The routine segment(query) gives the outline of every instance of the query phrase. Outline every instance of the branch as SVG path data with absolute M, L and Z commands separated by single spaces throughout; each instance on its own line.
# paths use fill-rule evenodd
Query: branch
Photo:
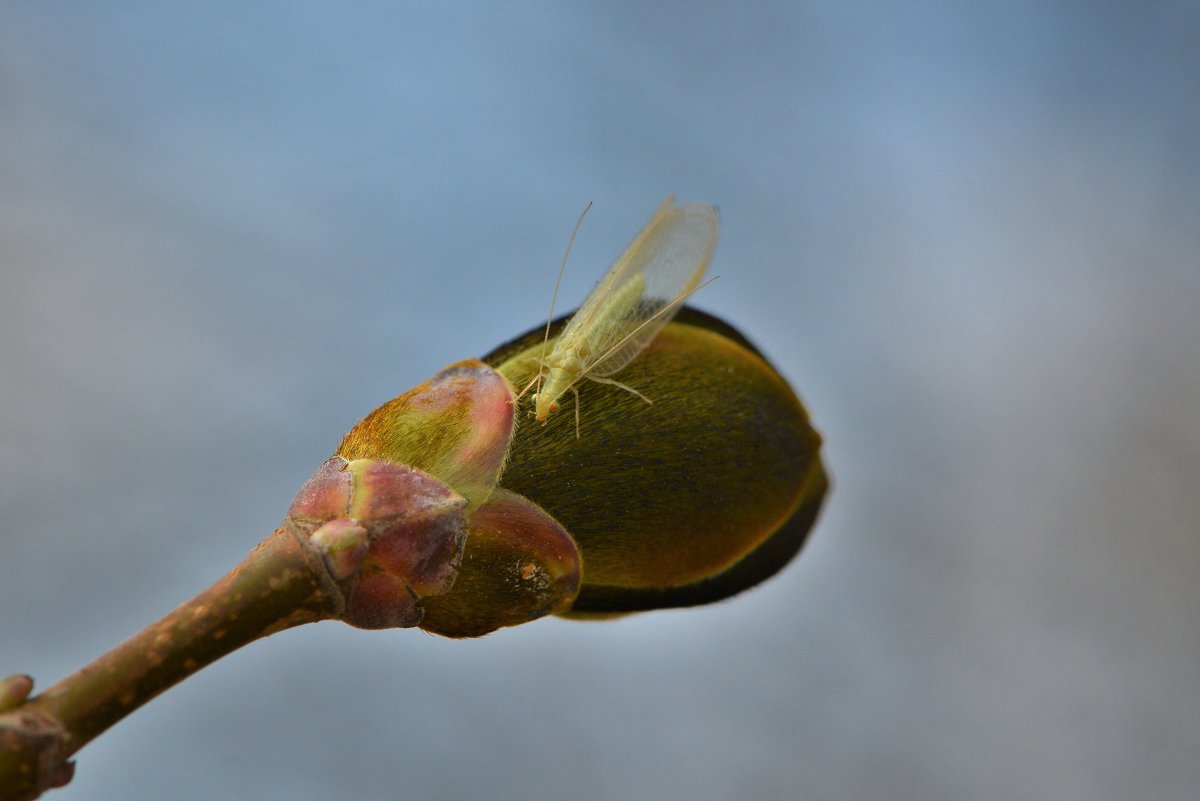
M 69 782 L 74 768 L 69 758 L 94 738 L 145 703 L 212 662 L 253 641 L 287 628 L 340 615 L 344 603 L 339 589 L 330 578 L 322 558 L 287 523 L 259 544 L 246 560 L 217 583 L 101 657 L 30 700 L 23 701 L 33 687 L 27 676 L 14 676 L 0 682 L 0 801 L 25 801 Z

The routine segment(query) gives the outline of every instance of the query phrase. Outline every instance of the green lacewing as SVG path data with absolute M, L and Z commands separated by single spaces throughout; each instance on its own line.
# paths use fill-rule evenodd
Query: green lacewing
M 635 359 L 679 310 L 687 298 L 709 282 L 701 283 L 716 247 L 719 222 L 716 207 L 700 203 L 677 205 L 669 195 L 618 260 L 594 288 L 560 334 L 547 355 L 549 323 L 541 354 L 536 360 L 539 372 L 525 389 L 537 385 L 532 397 L 535 419 L 542 424 L 559 408 L 560 397 L 570 390 L 576 397 L 576 433 L 579 438 L 579 406 L 576 385 L 582 378 L 615 385 L 649 402 L 653 402 L 635 389 L 609 378 Z

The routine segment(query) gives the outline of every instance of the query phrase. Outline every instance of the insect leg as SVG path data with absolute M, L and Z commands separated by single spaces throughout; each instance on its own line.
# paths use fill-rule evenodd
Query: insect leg
M 581 440 L 580 429 L 580 402 L 578 389 L 573 385 L 568 388 L 573 393 L 575 401 L 575 411 L 576 433 L 577 440 Z
M 540 357 L 528 357 L 522 360 L 523 363 L 533 363 L 539 366 L 538 372 L 513 400 L 518 402 L 528 391 L 532 387 L 539 382 L 543 375 L 542 369 L 545 365 L 545 360 Z
M 519 401 L 528 391 L 532 387 L 537 383 L 540 377 L 540 374 L 534 376 L 514 398 L 514 402 Z
M 635 389 L 627 385 L 614 380 L 597 376 L 590 376 L 589 374 L 588 379 L 600 383 L 613 385 L 625 390 L 635 395 L 647 403 L 652 405 L 653 401 Z

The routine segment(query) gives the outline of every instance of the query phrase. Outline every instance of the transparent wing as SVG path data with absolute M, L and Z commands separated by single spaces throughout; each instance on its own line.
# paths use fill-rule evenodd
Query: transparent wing
M 676 313 L 684 298 L 699 286 L 711 260 L 717 242 L 718 218 L 715 207 L 704 204 L 675 205 L 673 195 L 664 201 L 647 224 L 587 298 L 560 336 L 556 348 L 572 348 L 579 354 L 586 374 L 602 376 L 617 372 L 637 356 Z

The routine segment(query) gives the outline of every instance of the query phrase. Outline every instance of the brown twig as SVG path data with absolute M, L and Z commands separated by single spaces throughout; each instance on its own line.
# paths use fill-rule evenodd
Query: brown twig
M 20 703 L 33 686 L 28 677 L 16 676 L 0 681 L 0 701 L 7 697 L 8 708 L 0 703 L 0 801 L 25 801 L 69 782 L 74 768 L 69 758 L 83 746 L 137 708 L 210 663 L 255 640 L 290 627 L 340 615 L 344 603 L 340 590 L 328 575 L 323 558 L 298 537 L 287 524 L 265 539 L 238 567 L 208 589 L 98 659 L 33 698 Z

